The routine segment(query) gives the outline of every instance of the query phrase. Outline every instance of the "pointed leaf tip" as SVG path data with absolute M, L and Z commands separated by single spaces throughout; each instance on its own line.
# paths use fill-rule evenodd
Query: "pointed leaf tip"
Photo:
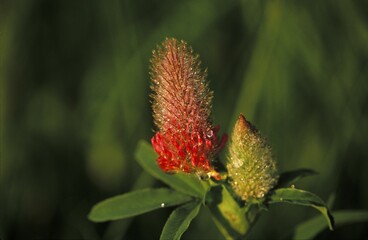
M 289 185 L 296 182 L 302 178 L 318 174 L 317 172 L 311 169 L 296 169 L 298 170 L 289 171 L 281 173 L 277 184 L 275 188 L 289 187 Z
M 158 166 L 156 161 L 157 155 L 154 151 L 152 147 L 147 141 L 141 140 L 138 144 L 135 153 L 135 157 L 140 166 L 147 172 L 156 178 L 160 180 L 176 190 L 183 193 L 199 198 L 203 198 L 206 192 L 206 188 L 199 179 L 192 175 L 180 173 L 176 174 L 168 174 L 162 171 Z
M 316 195 L 307 191 L 302 190 L 294 188 L 281 188 L 275 190 L 268 199 L 268 203 L 272 204 L 273 203 L 288 203 L 292 204 L 312 207 L 316 209 L 321 212 L 325 219 L 331 231 L 334 229 L 334 219 L 332 215 L 323 200 Z

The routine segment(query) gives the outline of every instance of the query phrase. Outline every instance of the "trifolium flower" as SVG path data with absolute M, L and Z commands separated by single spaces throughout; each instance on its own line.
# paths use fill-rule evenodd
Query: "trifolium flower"
M 202 177 L 207 176 L 212 176 L 218 179 L 218 173 L 214 170 L 213 161 L 217 154 L 223 147 L 227 139 L 225 134 L 220 140 L 218 136 L 219 126 L 212 125 L 211 116 L 211 111 L 213 92 L 209 90 L 208 85 L 205 79 L 206 75 L 206 71 L 201 70 L 198 55 L 194 55 L 192 49 L 183 41 L 178 41 L 175 39 L 167 39 L 153 53 L 153 57 L 151 61 L 151 77 L 152 83 L 151 88 L 153 92 L 151 95 L 154 121 L 157 128 L 156 134 L 152 137 L 151 141 L 154 149 L 158 156 L 157 162 L 160 168 L 164 171 L 170 173 L 182 172 L 189 173 L 195 173 Z
M 230 179 L 230 183 L 235 193 L 243 200 L 248 202 L 260 200 L 268 193 L 270 189 L 274 187 L 278 179 L 278 175 L 275 162 L 272 156 L 271 149 L 264 139 L 253 125 L 245 119 L 245 117 L 241 114 L 236 123 L 230 139 L 230 143 L 228 151 L 227 164 L 228 175 Z

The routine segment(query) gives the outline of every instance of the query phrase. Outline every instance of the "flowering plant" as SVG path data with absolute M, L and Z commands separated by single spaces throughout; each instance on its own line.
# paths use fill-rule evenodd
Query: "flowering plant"
M 286 203 L 312 207 L 318 210 L 326 220 L 328 227 L 332 230 L 334 226 L 334 220 L 324 201 L 314 194 L 307 191 L 295 188 L 294 183 L 301 178 L 315 174 L 313 170 L 303 169 L 279 174 L 270 147 L 257 129 L 240 114 L 228 141 L 225 163 L 219 160 L 219 153 L 224 148 L 228 138 L 225 133 L 220 138 L 219 127 L 213 124 L 211 114 L 213 92 L 209 90 L 206 74 L 200 67 L 198 57 L 185 42 L 167 38 L 153 53 L 151 69 L 153 118 L 157 129 L 151 140 L 152 148 L 145 140 L 139 143 L 136 152 L 136 159 L 143 169 L 154 177 L 167 184 L 170 188 L 153 188 L 137 190 L 108 199 L 95 205 L 88 216 L 92 221 L 99 222 L 121 219 L 131 217 L 160 208 L 178 206 L 172 213 L 163 228 L 161 239 L 179 239 L 202 207 L 208 208 L 218 229 L 226 239 L 236 239 L 246 236 L 260 213 L 273 203 Z
M 153 117 L 158 130 L 152 140 L 152 144 L 156 152 L 159 156 L 157 162 L 162 170 L 169 173 L 177 172 L 194 173 L 200 176 L 208 175 L 218 177 L 211 163 L 218 153 L 223 147 L 227 138 L 225 134 L 218 142 L 218 136 L 219 126 L 214 127 L 210 119 L 211 111 L 211 101 L 213 97 L 213 92 L 209 91 L 207 82 L 205 80 L 205 73 L 202 72 L 199 65 L 198 57 L 193 55 L 192 51 L 185 42 L 178 42 L 174 39 L 167 39 L 164 43 L 162 47 L 158 47 L 158 50 L 153 52 L 151 72 L 152 80 Z

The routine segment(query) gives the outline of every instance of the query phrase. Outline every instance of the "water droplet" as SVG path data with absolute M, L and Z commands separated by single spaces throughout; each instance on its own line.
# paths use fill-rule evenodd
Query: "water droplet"
M 280 198 L 280 201 L 283 201 L 283 198 Z
M 206 135 L 208 138 L 212 138 L 213 136 L 213 132 L 214 131 L 210 130 L 206 133 Z
M 293 184 L 289 187 L 294 188 L 295 188 L 295 185 Z
M 161 208 L 163 208 L 165 207 L 165 203 L 161 203 L 160 207 L 161 205 Z

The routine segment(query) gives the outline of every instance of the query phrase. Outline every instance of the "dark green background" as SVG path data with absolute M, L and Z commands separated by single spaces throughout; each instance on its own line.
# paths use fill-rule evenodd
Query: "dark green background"
M 368 2 L 363 0 L 290 1 L 272 0 L 217 1 L 209 0 L 165 1 L 108 1 L 86 0 L 73 1 L 27 0 L 1 0 L 0 5 L 0 134 L 1 138 L 0 193 L 0 239 L 121 239 L 125 231 L 125 239 L 157 239 L 171 209 L 156 211 L 128 221 L 124 220 L 113 224 L 93 224 L 85 218 L 92 205 L 103 199 L 132 189 L 138 178 L 141 186 L 160 186 L 157 182 L 143 174 L 134 159 L 134 150 L 138 139 L 151 139 L 153 126 L 148 94 L 150 85 L 148 71 L 151 51 L 168 36 L 186 40 L 200 56 L 204 67 L 208 68 L 211 89 L 215 91 L 213 110 L 214 122 L 220 124 L 223 131 L 229 132 L 240 111 L 268 138 L 277 158 L 279 171 L 284 171 L 304 167 L 315 169 L 320 175 L 304 180 L 296 186 L 314 192 L 333 203 L 333 209 L 368 209 L 368 149 Z M 312 209 L 281 204 L 265 212 L 251 234 L 252 238 L 278 239 L 287 238 L 299 223 L 318 214 Z M 206 211 L 202 211 L 183 238 L 213 239 L 220 237 Z M 332 233 L 326 231 L 318 237 L 327 239 L 363 238 L 368 236 L 367 224 L 362 223 L 341 228 Z

